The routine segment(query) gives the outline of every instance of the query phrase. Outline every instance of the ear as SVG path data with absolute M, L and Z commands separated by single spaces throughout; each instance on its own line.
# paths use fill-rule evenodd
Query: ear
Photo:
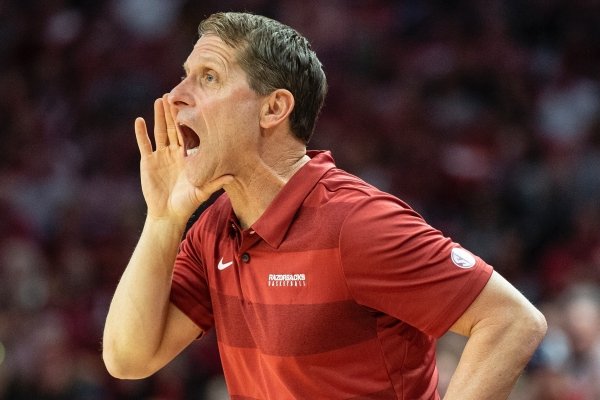
M 291 92 L 285 89 L 277 89 L 270 94 L 265 100 L 261 109 L 260 122 L 260 126 L 265 129 L 276 127 L 288 119 L 294 107 L 295 103 L 294 97 Z

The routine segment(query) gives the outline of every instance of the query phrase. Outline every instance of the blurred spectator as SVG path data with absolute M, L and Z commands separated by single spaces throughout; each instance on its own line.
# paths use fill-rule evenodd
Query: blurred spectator
M 538 383 L 533 389 L 531 398 L 535 400 L 592 400 L 600 398 L 600 319 L 600 288 L 594 285 L 582 284 L 571 287 L 554 307 L 556 309 L 548 309 L 546 314 L 552 318 L 551 329 L 539 350 L 538 366 L 532 374 L 532 379 Z

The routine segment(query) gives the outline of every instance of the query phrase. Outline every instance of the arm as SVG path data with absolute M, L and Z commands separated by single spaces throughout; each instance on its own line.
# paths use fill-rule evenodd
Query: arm
M 115 377 L 133 379 L 149 376 L 171 360 L 201 333 L 201 329 L 169 301 L 173 266 L 186 222 L 193 211 L 214 192 L 228 182 L 232 177 L 225 176 L 208 183 L 202 188 L 193 187 L 185 177 L 181 142 L 165 97 L 154 102 L 155 124 L 154 131 L 156 150 L 152 149 L 144 120 L 140 118 L 136 119 L 135 128 L 136 136 L 141 155 L 141 172 L 142 188 L 148 208 L 147 218 L 139 241 L 117 287 L 108 312 L 103 337 L 103 358 L 109 373 Z
M 455 373 L 452 377 L 444 400 L 476 400 L 486 400 L 507 399 L 513 386 L 546 332 L 546 322 L 544 317 L 528 300 L 495 271 L 489 281 L 475 301 L 451 328 L 453 332 L 469 337 Z
M 115 377 L 131 379 L 143 378 L 155 372 L 172 359 L 200 334 L 200 329 L 184 314 L 169 302 L 169 298 L 173 265 L 183 229 L 180 225 L 148 218 L 143 229 L 140 239 L 115 291 L 106 320 L 103 343 L 103 358 L 109 373 Z

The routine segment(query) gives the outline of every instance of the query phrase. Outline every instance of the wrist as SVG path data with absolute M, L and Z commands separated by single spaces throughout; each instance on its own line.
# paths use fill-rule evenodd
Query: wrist
M 144 225 L 144 229 L 157 230 L 164 234 L 172 233 L 181 236 L 187 224 L 188 218 L 178 217 L 174 217 L 154 216 L 147 213 Z

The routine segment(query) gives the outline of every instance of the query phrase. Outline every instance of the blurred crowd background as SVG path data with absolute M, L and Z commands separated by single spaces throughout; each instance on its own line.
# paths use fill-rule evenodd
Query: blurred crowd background
M 330 0 L 200 0 L 0 0 L 0 399 L 226 399 L 214 336 L 199 341 L 157 375 L 139 382 L 117 381 L 106 374 L 100 356 L 102 327 L 111 295 L 141 231 L 145 209 L 139 182 L 139 156 L 133 133 L 133 119 L 140 115 L 152 121 L 152 102 L 179 82 L 183 62 L 196 39 L 199 20 L 216 11 L 247 10 L 275 18 L 296 28 L 311 40 L 328 74 L 331 89 L 310 148 L 331 149 L 338 165 L 409 202 L 430 223 L 488 261 L 545 312 L 550 332 L 513 392 L 512 400 L 598 400 L 600 391 L 600 0 Z M 442 393 L 465 340 L 448 334 L 439 343 Z

